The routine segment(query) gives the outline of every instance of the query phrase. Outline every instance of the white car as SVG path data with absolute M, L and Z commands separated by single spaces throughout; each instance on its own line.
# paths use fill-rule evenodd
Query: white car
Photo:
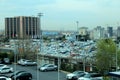
M 56 65 L 52 64 L 45 64 L 38 69 L 41 71 L 48 71 L 57 70 L 58 69 Z
M 0 68 L 7 67 L 8 67 L 8 66 L 4 64 L 0 64 Z
M 0 76 L 0 80 L 12 80 L 12 79 L 6 76 Z
M 19 66 L 20 65 L 27 59 L 20 59 L 18 62 Z
M 76 80 L 80 77 L 84 76 L 87 72 L 81 71 L 75 71 L 72 73 L 70 73 L 66 75 L 66 79 L 69 80 Z
M 22 62 L 21 65 L 24 66 L 31 66 L 29 65 L 33 66 L 31 65 L 37 65 L 37 63 L 30 60 L 26 60 Z
M 13 72 L 13 68 L 11 67 L 2 67 L 4 68 L 0 68 L 0 73 L 6 73 Z
M 87 74 L 82 77 L 78 78 L 78 80 L 103 80 L 103 78 L 101 74 L 97 73 L 89 73 Z

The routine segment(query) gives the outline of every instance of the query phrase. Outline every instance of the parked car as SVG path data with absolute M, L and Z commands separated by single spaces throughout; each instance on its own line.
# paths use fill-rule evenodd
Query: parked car
M 20 61 L 19 59 L 17 63 L 20 65 L 27 59 L 20 59 Z
M 0 80 L 13 80 L 7 76 L 3 75 L 0 75 Z
M 103 80 L 103 78 L 101 74 L 97 73 L 89 73 L 87 74 L 82 77 L 78 78 L 78 80 Z
M 3 67 L 1 68 L 0 69 L 0 73 L 6 73 L 13 72 L 13 68 L 11 67 Z
M 21 72 L 16 72 L 12 74 L 14 75 L 10 76 L 12 79 L 13 80 L 32 80 L 32 74 L 28 72 L 24 71 L 19 71 Z
M 78 80 L 78 78 L 84 76 L 86 73 L 87 75 L 87 72 L 81 71 L 75 71 L 72 73 L 70 73 L 66 75 L 66 79 L 69 80 Z
M 48 71 L 57 70 L 58 69 L 56 65 L 52 64 L 45 64 L 38 69 L 41 71 Z
M 0 68 L 7 67 L 8 67 L 8 66 L 4 64 L 0 64 Z
M 4 58 L 3 61 L 4 64 L 11 64 L 11 62 L 9 58 Z
M 28 66 L 37 65 L 37 63 L 30 60 L 26 60 L 22 62 L 21 65 L 24 66 Z
M 16 71 L 10 74 L 9 75 L 10 78 L 14 77 L 13 76 L 18 74 L 22 72 L 26 72 L 24 71 Z

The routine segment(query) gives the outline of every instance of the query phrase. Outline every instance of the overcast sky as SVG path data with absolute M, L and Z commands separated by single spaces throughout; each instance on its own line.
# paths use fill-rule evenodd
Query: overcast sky
M 41 19 L 42 27 L 43 30 L 76 30 L 77 28 L 76 20 L 77 21 L 79 21 L 79 27 L 86 26 L 84 27 L 89 27 L 89 29 L 91 29 L 97 26 L 103 26 L 101 27 L 111 26 L 115 27 L 119 25 L 120 21 L 120 0 L 0 0 L 0 29 L 4 29 L 5 25 L 4 24 L 4 19 L 5 17 L 22 16 L 37 16 L 39 12 L 43 13 L 43 15 Z

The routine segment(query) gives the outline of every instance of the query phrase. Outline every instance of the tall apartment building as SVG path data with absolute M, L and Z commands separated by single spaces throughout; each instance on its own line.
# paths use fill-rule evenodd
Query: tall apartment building
M 25 16 L 19 16 L 17 17 L 9 17 L 5 18 L 5 33 L 6 37 L 10 38 L 8 39 L 19 38 L 39 38 L 40 36 L 40 26 L 39 28 L 40 24 L 40 19 L 37 17 L 33 17 L 27 16 L 29 17 Z

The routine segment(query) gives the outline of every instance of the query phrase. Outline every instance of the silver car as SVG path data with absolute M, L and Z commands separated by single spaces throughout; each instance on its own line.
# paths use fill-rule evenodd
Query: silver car
M 37 65 L 37 63 L 30 60 L 26 60 L 22 62 L 21 65 L 24 66 L 28 66 Z
M 48 71 L 57 70 L 57 66 L 53 64 L 45 64 L 38 69 L 41 71 Z
M 79 78 L 78 80 L 103 80 L 103 78 L 101 74 L 97 73 L 89 73 L 85 75 L 84 76 Z

